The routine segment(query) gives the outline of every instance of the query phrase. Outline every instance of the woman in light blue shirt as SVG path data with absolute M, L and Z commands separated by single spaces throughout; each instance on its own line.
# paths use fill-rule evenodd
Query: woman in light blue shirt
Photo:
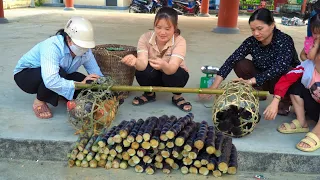
M 75 89 L 75 83 L 86 83 L 87 80 L 95 80 L 101 76 L 103 76 L 90 48 L 94 48 L 95 45 L 93 29 L 91 23 L 87 20 L 81 17 L 74 17 L 69 20 L 64 29 L 59 30 L 55 35 L 37 44 L 19 60 L 14 70 L 14 79 L 17 85 L 24 91 L 30 94 L 38 94 L 33 104 L 33 109 L 37 117 L 44 119 L 51 118 L 52 114 L 47 104 L 48 103 L 54 106 L 57 106 L 60 95 L 69 101 L 75 98 L 80 91 Z M 82 64 L 89 75 L 85 75 L 78 72 L 77 71 Z

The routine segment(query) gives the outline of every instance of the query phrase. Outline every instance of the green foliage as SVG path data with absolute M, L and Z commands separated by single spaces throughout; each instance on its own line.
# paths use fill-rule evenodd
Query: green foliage
M 39 6 L 43 5 L 44 1 L 45 0 L 35 0 L 35 6 Z

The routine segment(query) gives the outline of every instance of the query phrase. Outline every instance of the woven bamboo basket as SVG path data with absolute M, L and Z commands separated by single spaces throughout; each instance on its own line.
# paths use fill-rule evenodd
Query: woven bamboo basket
M 95 134 L 99 134 L 102 129 L 110 127 L 111 124 L 116 117 L 120 104 L 121 104 L 119 100 L 123 98 L 118 93 L 110 91 L 109 89 L 97 89 L 99 90 L 83 89 L 79 94 L 75 100 L 69 101 L 67 105 L 70 108 L 67 108 L 69 117 L 68 119 L 71 124 L 75 129 L 77 134 L 83 132 L 92 132 Z M 106 77 L 100 77 L 97 82 L 94 82 L 93 85 L 97 84 L 97 85 L 101 84 L 112 88 L 113 82 L 110 76 Z
M 120 62 L 120 60 L 124 57 L 129 54 L 132 54 L 137 57 L 137 52 L 136 47 L 132 46 L 113 44 L 106 44 L 102 45 L 97 45 L 92 51 L 95 57 L 103 75 L 107 76 L 111 76 L 114 81 L 115 81 L 115 85 L 123 85 L 132 86 L 135 74 L 135 68 L 133 67 L 128 66 Z M 129 94 L 129 92 L 123 92 L 123 98 L 127 98 Z
M 257 124 L 260 120 L 259 107 L 259 101 L 257 97 L 253 95 L 254 89 L 249 85 L 245 83 L 241 82 L 228 82 L 220 87 L 225 90 L 223 94 L 218 96 L 214 103 L 212 110 L 212 115 L 213 121 L 215 125 L 216 130 L 221 132 L 226 135 L 239 138 L 245 136 L 249 134 L 253 131 Z

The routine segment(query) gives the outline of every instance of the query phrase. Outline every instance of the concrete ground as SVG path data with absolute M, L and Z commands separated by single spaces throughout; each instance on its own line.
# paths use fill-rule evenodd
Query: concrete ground
M 131 179 L 148 180 L 151 178 L 154 180 L 175 180 L 183 178 L 185 180 L 191 180 L 195 179 L 200 180 L 206 180 L 213 176 L 194 175 L 192 174 L 182 175 L 180 171 L 176 170 L 169 174 L 164 174 L 159 170 L 153 175 L 148 175 L 144 174 L 136 173 L 133 168 L 129 168 L 125 170 L 118 169 L 114 169 L 108 170 L 101 168 L 94 169 L 90 168 L 68 168 L 66 164 L 67 163 L 59 162 L 44 161 L 8 160 L 7 159 L 0 162 L 0 179 L 5 180 L 15 180 L 19 179 L 30 180 L 41 180 L 45 179 L 50 180 L 70 180 L 74 179 L 81 180 L 99 180 L 103 179 L 112 180 L 126 180 Z M 261 175 L 265 178 L 269 180 L 298 180 L 302 179 L 307 180 L 320 180 L 319 176 L 310 174 L 286 173 L 277 173 L 255 172 L 240 172 L 235 175 L 224 175 L 220 178 L 215 179 L 234 180 L 254 180 L 256 175 Z
M 54 34 L 58 29 L 63 28 L 67 20 L 74 15 L 80 15 L 89 19 L 93 24 L 95 31 L 96 44 L 114 44 L 136 45 L 141 34 L 152 28 L 154 15 L 144 14 L 129 14 L 125 11 L 81 9 L 74 11 L 63 11 L 63 8 L 31 8 L 27 9 L 19 9 L 5 10 L 5 17 L 11 22 L 7 24 L 0 24 L 0 103 L 0 141 L 0 157 L 23 157 L 34 160 L 40 157 L 47 161 L 46 153 L 56 154 L 54 145 L 67 146 L 76 140 L 77 136 L 73 135 L 74 131 L 72 127 L 67 121 L 66 104 L 60 103 L 58 107 L 52 108 L 54 116 L 51 120 L 40 120 L 36 118 L 32 110 L 32 105 L 35 95 L 26 94 L 17 87 L 13 79 L 13 70 L 19 58 L 36 44 Z M 320 172 L 320 151 L 307 153 L 297 150 L 295 146 L 304 136 L 304 134 L 285 135 L 277 132 L 276 128 L 283 122 L 288 122 L 294 118 L 293 112 L 287 117 L 278 116 L 275 121 L 266 121 L 262 119 L 252 134 L 240 139 L 232 139 L 240 153 L 241 170 L 267 171 L 308 172 L 313 173 Z M 187 87 L 199 87 L 200 76 L 204 76 L 199 69 L 203 65 L 210 65 L 221 66 L 228 57 L 251 33 L 248 23 L 248 16 L 240 16 L 238 23 L 240 34 L 229 35 L 212 33 L 212 29 L 216 27 L 217 17 L 204 18 L 179 16 L 179 27 L 182 31 L 182 35 L 187 41 L 187 56 L 186 61 L 190 71 L 190 77 Z M 163 114 L 181 116 L 186 114 L 171 105 L 171 94 L 165 93 L 158 93 L 157 101 L 147 106 L 136 107 L 131 105 L 132 98 L 142 92 L 133 92 L 121 107 L 114 123 L 117 124 L 121 121 L 133 118 L 146 118 L 152 115 L 159 116 Z M 184 96 L 192 103 L 196 121 L 206 120 L 212 125 L 211 109 L 204 106 L 212 106 L 212 101 L 199 102 L 196 94 L 185 94 Z M 300 52 L 303 46 L 304 37 L 306 33 L 306 26 L 298 27 L 284 26 L 279 23 L 280 19 L 276 18 L 278 28 L 293 37 L 298 52 Z M 272 97 L 270 96 L 268 100 L 260 103 L 260 113 L 262 113 Z M 50 152 L 43 152 L 41 143 L 51 147 Z M 56 159 L 63 159 L 66 152 L 61 152 L 55 155 Z M 227 81 L 236 77 L 233 72 L 228 76 Z M 28 144 L 30 152 L 21 151 Z M 21 147 L 18 149 L 12 151 L 12 147 Z M 12 152 L 7 155 L 7 151 Z

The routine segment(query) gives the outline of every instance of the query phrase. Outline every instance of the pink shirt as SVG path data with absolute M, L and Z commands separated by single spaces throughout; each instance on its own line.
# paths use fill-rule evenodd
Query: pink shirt
M 172 56 L 173 57 L 178 57 L 183 60 L 181 64 L 180 63 L 180 67 L 188 71 L 187 67 L 185 63 L 186 47 L 186 40 L 180 35 L 178 36 L 173 36 L 166 44 L 163 49 L 167 49 L 165 53 L 162 58 L 165 62 L 170 62 Z M 157 58 L 155 57 L 160 57 L 161 54 L 156 43 L 156 35 L 153 31 L 143 34 L 140 38 L 137 47 L 137 53 L 148 53 L 148 59 Z

